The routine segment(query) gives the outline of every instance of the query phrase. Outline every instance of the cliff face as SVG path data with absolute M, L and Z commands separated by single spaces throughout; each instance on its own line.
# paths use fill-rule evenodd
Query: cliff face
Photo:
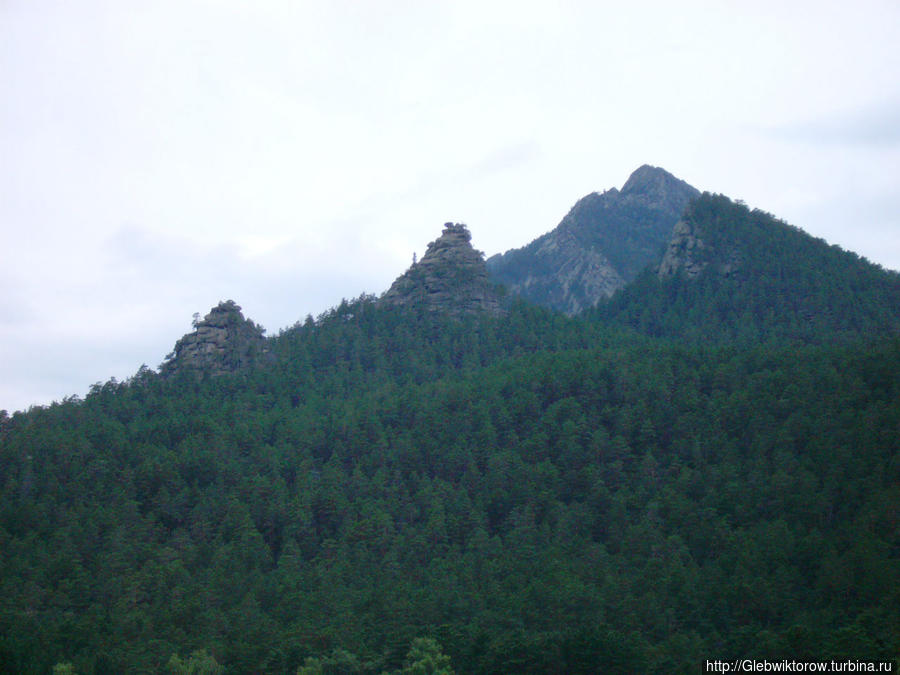
M 492 279 L 534 302 L 574 315 L 595 304 L 632 280 L 645 268 L 658 262 L 674 225 L 690 200 L 700 194 L 696 189 L 661 169 L 645 165 L 634 171 L 620 191 L 614 188 L 602 193 L 593 193 L 578 201 L 555 229 L 524 247 L 491 257 L 487 262 Z
M 396 280 L 379 301 L 385 304 L 421 308 L 455 314 L 476 312 L 501 313 L 500 290 L 490 281 L 482 254 L 471 246 L 471 236 L 466 226 L 461 224 L 446 223 L 440 237 L 429 244 L 425 255 Z
M 677 223 L 673 229 L 671 239 L 658 269 L 659 278 L 673 276 L 682 270 L 687 278 L 695 278 L 700 274 L 707 264 L 702 255 L 703 250 L 706 246 L 698 234 L 693 224 L 682 220 Z
M 229 300 L 218 304 L 201 320 L 195 320 L 194 325 L 195 330 L 178 340 L 172 353 L 160 368 L 161 375 L 170 376 L 185 370 L 208 373 L 215 376 L 233 372 L 249 366 L 268 351 L 263 329 L 242 315 L 240 306 Z
M 584 245 L 577 233 L 571 227 L 562 227 L 536 240 L 527 248 L 505 254 L 511 258 L 499 261 L 496 256 L 488 260 L 489 270 L 494 278 L 508 287 L 511 292 L 535 302 L 561 311 L 571 316 L 595 304 L 600 298 L 607 297 L 627 282 L 604 254 L 596 248 Z M 523 255 L 515 256 L 520 251 Z
M 657 269 L 657 273 L 660 279 L 674 276 L 681 272 L 689 279 L 697 278 L 710 264 L 721 276 L 728 277 L 738 274 L 744 259 L 740 252 L 740 244 L 736 241 L 721 241 L 724 237 L 704 237 L 703 228 L 690 207 L 685 211 L 682 218 L 673 228 L 669 242 Z M 703 222 L 709 228 L 709 223 Z

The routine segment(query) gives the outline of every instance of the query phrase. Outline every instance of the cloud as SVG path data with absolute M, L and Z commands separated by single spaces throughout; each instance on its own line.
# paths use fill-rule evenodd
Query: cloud
M 471 173 L 478 174 L 490 174 L 502 171 L 538 160 L 543 156 L 539 143 L 531 139 L 503 146 L 492 152 L 471 167 Z
M 819 145 L 824 144 L 855 146 L 884 149 L 900 146 L 900 100 L 885 101 L 821 118 L 808 119 L 783 125 L 771 127 L 767 132 L 773 137 L 778 139 Z

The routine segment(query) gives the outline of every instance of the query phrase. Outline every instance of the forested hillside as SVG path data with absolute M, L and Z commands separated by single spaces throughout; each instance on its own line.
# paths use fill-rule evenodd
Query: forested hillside
M 648 335 L 670 337 L 693 341 L 724 341 L 752 345 L 771 339 L 826 343 L 862 336 L 896 335 L 900 329 L 900 273 L 885 270 L 850 252 L 828 244 L 759 210 L 753 210 L 724 196 L 706 194 L 691 202 L 674 231 L 665 255 L 657 265 L 646 268 L 642 275 L 594 310 L 594 320 L 628 326 Z
M 599 315 L 578 320 L 519 304 L 504 317 L 417 311 L 361 298 L 267 340 L 270 359 L 235 373 L 210 378 L 185 369 L 165 378 L 146 368 L 128 382 L 99 384 L 87 395 L 0 420 L 0 672 L 46 673 L 66 662 L 78 673 L 186 672 L 188 659 L 220 664 L 227 673 L 412 673 L 414 661 L 444 653 L 457 673 L 688 673 L 706 658 L 894 658 L 900 650 L 900 511 L 900 341 L 886 333 L 844 332 L 804 343 L 775 332 L 771 339 L 739 347 L 726 340 L 676 342 L 645 336 Z

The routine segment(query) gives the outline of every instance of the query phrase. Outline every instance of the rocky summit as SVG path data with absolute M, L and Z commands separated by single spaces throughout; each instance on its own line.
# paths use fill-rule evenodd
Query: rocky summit
M 411 307 L 454 314 L 485 312 L 496 314 L 503 313 L 500 301 L 502 291 L 489 278 L 483 254 L 472 247 L 470 232 L 464 224 L 446 223 L 440 237 L 430 243 L 424 256 L 397 279 L 379 301 L 388 305 Z
M 177 341 L 174 350 L 160 367 L 161 375 L 170 376 L 183 371 L 194 371 L 198 373 L 208 373 L 212 376 L 235 372 L 250 365 L 267 352 L 266 339 L 262 328 L 243 316 L 240 306 L 231 300 L 217 304 L 202 320 L 194 318 L 194 331 L 185 335 Z
M 592 193 L 579 200 L 554 230 L 540 237 L 524 247 L 493 256 L 486 262 L 492 279 L 508 287 L 510 291 L 532 301 L 573 315 L 594 305 L 631 281 L 645 268 L 658 263 L 673 228 L 689 201 L 700 194 L 696 189 L 660 168 L 644 165 L 631 174 L 621 190 L 614 188 L 601 193 Z

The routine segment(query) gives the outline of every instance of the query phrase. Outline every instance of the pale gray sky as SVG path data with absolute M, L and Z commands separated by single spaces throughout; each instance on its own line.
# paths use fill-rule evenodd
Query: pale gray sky
M 643 162 L 661 166 L 700 189 L 726 193 L 892 269 L 900 269 L 900 2 L 890 1 L 617 2 L 361 1 L 286 2 L 87 0 L 0 0 L 0 407 L 11 411 L 85 392 L 93 382 L 132 375 L 143 362 L 155 368 L 190 325 L 191 315 L 230 297 L 271 333 L 363 292 L 380 294 L 449 220 L 468 223 L 476 246 L 488 255 L 524 244 L 555 226 L 577 199 L 590 192 L 618 186 Z

